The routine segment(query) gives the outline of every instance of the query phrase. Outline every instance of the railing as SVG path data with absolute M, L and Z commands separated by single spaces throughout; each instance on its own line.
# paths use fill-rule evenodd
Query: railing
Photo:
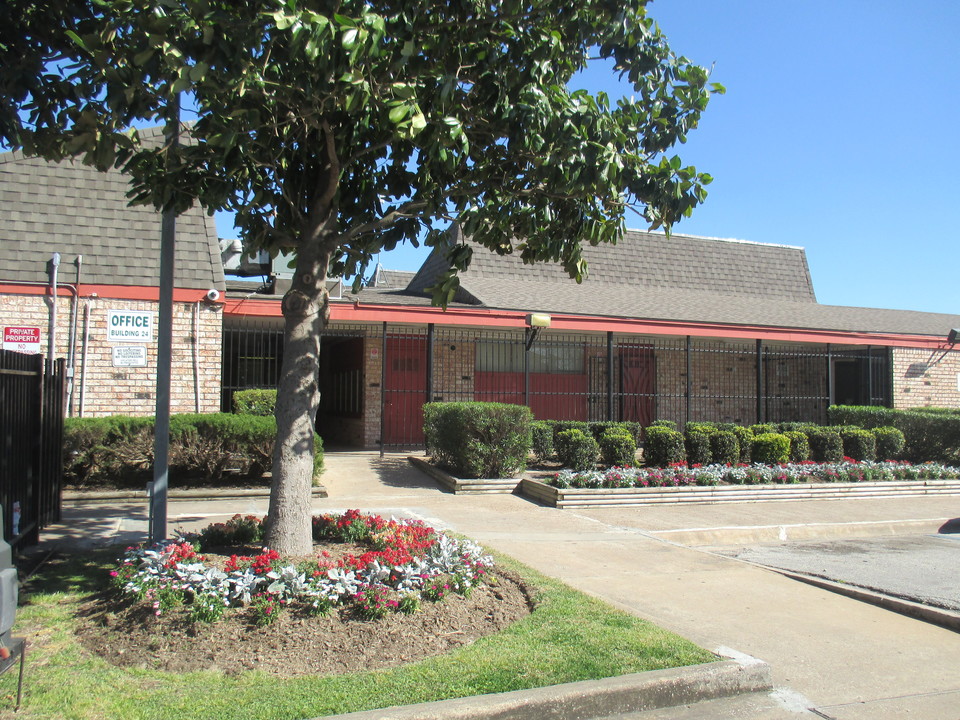
M 36 543 L 41 529 L 60 519 L 63 457 L 63 428 L 65 389 L 65 360 L 55 361 L 52 374 L 44 372 L 44 357 L 0 350 L 0 500 L 2 504 L 4 537 L 11 545 Z

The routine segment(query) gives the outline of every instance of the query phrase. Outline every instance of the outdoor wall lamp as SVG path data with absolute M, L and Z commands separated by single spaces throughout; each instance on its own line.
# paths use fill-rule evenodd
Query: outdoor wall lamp
M 954 328 L 949 331 L 947 338 L 947 344 L 953 345 L 957 343 L 958 339 L 960 339 L 960 328 Z
M 550 315 L 542 313 L 529 313 L 526 318 L 527 327 L 526 328 L 526 337 L 525 350 L 529 351 L 542 329 L 551 327 L 551 319 Z

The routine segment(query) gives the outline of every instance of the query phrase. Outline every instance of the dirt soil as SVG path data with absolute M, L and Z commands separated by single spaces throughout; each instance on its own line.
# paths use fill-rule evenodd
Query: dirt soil
M 132 603 L 109 590 L 90 598 L 78 608 L 78 636 L 86 649 L 118 666 L 158 669 L 173 672 L 213 670 L 231 674 L 254 669 L 284 677 L 312 674 L 339 674 L 392 667 L 444 653 L 504 629 L 533 611 L 533 590 L 509 572 L 494 567 L 491 583 L 475 587 L 467 598 L 452 594 L 439 602 L 422 601 L 420 610 L 410 615 L 393 612 L 378 620 L 360 619 L 349 607 L 333 609 L 327 616 L 315 616 L 298 607 L 290 607 L 271 626 L 256 627 L 250 609 L 228 609 L 223 619 L 214 623 L 196 623 L 189 621 L 187 608 L 177 608 L 157 617 L 147 602 Z M 205 552 L 206 557 L 216 563 L 216 558 Z M 326 548 L 315 546 L 318 554 Z

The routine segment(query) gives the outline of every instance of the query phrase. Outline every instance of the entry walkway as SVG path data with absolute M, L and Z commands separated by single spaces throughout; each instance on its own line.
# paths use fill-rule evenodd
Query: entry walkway
M 712 530 L 744 537 L 754 528 L 819 525 L 832 536 L 863 535 L 870 526 L 882 534 L 904 529 L 929 533 L 960 514 L 960 498 L 915 498 L 900 500 L 855 500 L 737 505 L 597 509 L 570 512 L 541 507 L 515 495 L 459 496 L 443 492 L 401 456 L 359 452 L 328 454 L 324 479 L 330 497 L 315 502 L 316 511 L 357 508 L 386 515 L 412 515 L 442 528 L 466 534 L 543 572 L 690 639 L 708 649 L 731 648 L 769 662 L 781 696 L 794 708 L 815 707 L 820 716 L 848 720 L 902 717 L 940 719 L 960 717 L 960 634 L 787 579 L 777 573 L 670 540 L 669 531 Z M 141 506 L 94 508 L 65 508 L 65 519 L 83 520 L 88 538 L 127 538 L 146 529 Z M 170 505 L 170 525 L 191 529 L 239 512 L 265 513 L 266 498 L 226 501 L 180 502 Z M 45 535 L 48 541 L 77 532 L 66 525 Z

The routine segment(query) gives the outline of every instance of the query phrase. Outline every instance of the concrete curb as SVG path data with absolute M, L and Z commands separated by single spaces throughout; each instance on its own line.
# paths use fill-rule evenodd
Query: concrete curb
M 859 587 L 815 576 L 794 572 L 756 563 L 749 563 L 775 572 L 786 577 L 898 613 L 910 617 L 943 627 L 956 632 L 960 632 L 960 614 L 943 608 L 938 608 Z
M 324 717 L 345 720 L 584 720 L 632 712 L 679 706 L 712 699 L 773 690 L 770 667 L 761 660 L 729 651 L 735 658 L 712 663 L 532 689 L 358 712 Z
M 261 488 L 222 488 L 172 489 L 168 491 L 168 499 L 172 501 L 227 500 L 254 498 L 270 498 L 270 486 Z M 146 491 L 124 490 L 115 491 L 63 491 L 62 498 L 63 503 L 75 505 L 121 502 L 140 503 L 148 498 Z M 322 485 L 312 487 L 312 495 L 314 499 L 328 497 L 327 489 Z
M 521 478 L 499 478 L 463 479 L 457 478 L 421 459 L 413 456 L 408 456 L 408 462 L 455 494 L 513 494 L 521 482 Z

